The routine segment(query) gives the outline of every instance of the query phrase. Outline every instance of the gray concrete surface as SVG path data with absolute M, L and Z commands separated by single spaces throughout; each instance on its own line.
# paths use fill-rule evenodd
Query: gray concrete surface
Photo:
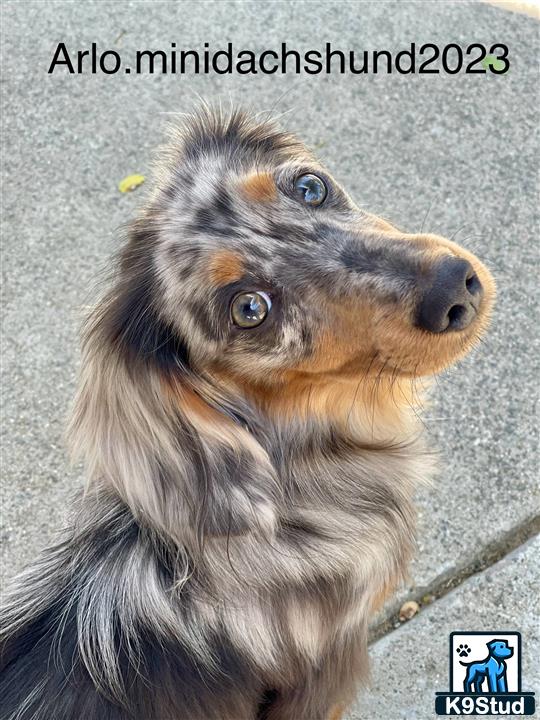
M 371 649 L 373 672 L 371 688 L 365 692 L 344 720 L 424 720 L 437 717 L 434 712 L 435 692 L 449 692 L 449 633 L 456 631 L 519 631 L 522 636 L 522 691 L 540 692 L 540 664 L 537 659 L 540 645 L 540 597 L 535 569 L 540 555 L 540 539 L 536 538 L 481 574 L 471 577 L 459 587 L 394 632 L 374 644 Z
M 536 184 L 538 161 L 538 25 L 534 19 L 480 3 L 222 2 L 201 3 L 101 2 L 76 3 L 2 2 L 3 132 L 2 194 L 3 294 L 2 578 L 10 577 L 48 541 L 66 516 L 70 491 L 81 483 L 81 469 L 69 470 L 62 440 L 63 421 L 73 392 L 78 355 L 76 334 L 79 310 L 95 296 L 94 283 L 119 241 L 116 229 L 130 219 L 145 190 L 121 196 L 116 183 L 131 172 L 148 173 L 152 150 L 160 141 L 168 113 L 191 107 L 199 94 L 208 99 L 232 99 L 257 109 L 291 110 L 282 121 L 317 148 L 324 162 L 363 207 L 386 216 L 404 229 L 433 231 L 452 236 L 475 251 L 488 263 L 498 280 L 499 298 L 491 330 L 484 344 L 468 359 L 439 379 L 426 423 L 441 454 L 441 473 L 434 487 L 419 494 L 419 550 L 408 585 L 400 594 L 420 596 L 473 566 L 477 558 L 502 554 L 520 533 L 531 534 L 531 523 L 539 513 L 535 418 L 538 370 L 538 226 Z M 330 41 L 338 48 L 401 50 L 411 42 L 508 44 L 512 66 L 505 76 L 454 75 L 274 76 L 70 75 L 62 71 L 46 74 L 57 42 L 63 41 L 72 50 L 113 48 L 128 59 L 138 49 L 201 47 L 207 41 L 215 50 L 230 40 L 237 46 L 261 51 L 284 42 L 303 51 Z M 524 606 L 515 609 L 517 623 L 525 623 Z

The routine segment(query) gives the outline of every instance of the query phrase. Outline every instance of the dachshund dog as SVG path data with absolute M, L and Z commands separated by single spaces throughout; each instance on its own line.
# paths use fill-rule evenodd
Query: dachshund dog
M 367 629 L 370 618 L 403 577 L 414 545 L 414 491 L 432 473 L 434 462 L 422 439 L 416 379 L 436 373 L 467 353 L 486 329 L 494 295 L 494 281 L 479 259 L 449 240 L 431 234 L 407 234 L 358 207 L 301 142 L 275 125 L 237 110 L 224 114 L 203 107 L 172 130 L 170 142 L 160 155 L 153 192 L 129 231 L 110 288 L 85 325 L 81 377 L 68 434 L 76 456 L 85 459 L 89 479 L 66 536 L 13 582 L 2 617 L 2 720 L 335 720 L 368 678 Z

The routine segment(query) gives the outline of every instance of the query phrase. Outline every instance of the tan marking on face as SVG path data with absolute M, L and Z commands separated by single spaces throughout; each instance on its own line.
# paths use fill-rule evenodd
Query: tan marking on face
M 360 299 L 345 306 L 341 303 L 325 302 L 327 322 L 324 327 L 320 328 L 315 341 L 315 348 L 312 355 L 297 365 L 294 370 L 298 372 L 315 373 L 330 373 L 341 370 L 345 365 L 355 358 L 358 365 L 357 372 L 367 369 L 374 352 L 372 319 L 376 311 L 376 304 L 370 300 Z
M 241 188 L 245 195 L 251 200 L 259 202 L 269 202 L 275 199 L 277 195 L 277 191 L 274 177 L 269 173 L 257 173 L 255 172 L 246 177 L 242 182 Z
M 228 250 L 221 250 L 213 254 L 210 259 L 208 272 L 210 280 L 213 286 L 218 287 L 223 287 L 230 283 L 235 282 L 241 279 L 244 273 L 243 259 L 238 253 Z

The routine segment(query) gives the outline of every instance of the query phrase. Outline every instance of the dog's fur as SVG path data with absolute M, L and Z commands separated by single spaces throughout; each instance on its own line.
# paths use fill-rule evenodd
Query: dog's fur
M 327 720 L 348 704 L 368 674 L 366 633 L 369 618 L 403 577 L 413 547 L 415 487 L 431 475 L 433 462 L 421 439 L 415 378 L 437 372 L 466 353 L 485 329 L 493 297 L 493 282 L 485 266 L 459 246 L 438 236 L 405 234 L 383 220 L 360 210 L 296 138 L 237 110 L 226 116 L 204 109 L 180 123 L 162 156 L 156 189 L 130 231 L 111 290 L 92 315 L 85 330 L 80 385 L 68 434 L 77 454 L 86 460 L 89 481 L 65 540 L 45 553 L 13 584 L 2 619 L 2 719 L 16 720 Z M 485 290 L 478 316 L 466 331 L 433 334 L 414 325 L 415 307 L 438 259 L 451 254 L 470 260 Z M 228 306 L 238 291 L 264 290 L 274 303 L 266 322 L 246 331 L 232 324 Z M 320 208 L 305 207 L 291 190 L 294 178 L 309 171 L 327 182 L 329 196 Z

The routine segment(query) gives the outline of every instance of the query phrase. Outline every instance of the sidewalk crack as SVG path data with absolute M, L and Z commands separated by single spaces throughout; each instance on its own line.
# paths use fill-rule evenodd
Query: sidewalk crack
M 482 572 L 498 562 L 532 538 L 540 533 L 540 514 L 527 520 L 487 545 L 468 562 L 439 575 L 429 585 L 416 587 L 406 597 L 401 599 L 400 606 L 404 601 L 412 600 L 418 603 L 420 611 L 443 597 L 473 576 Z M 399 607 L 395 603 L 389 607 L 385 617 L 372 627 L 370 631 L 370 643 L 374 642 L 396 629 L 404 623 L 399 621 Z

